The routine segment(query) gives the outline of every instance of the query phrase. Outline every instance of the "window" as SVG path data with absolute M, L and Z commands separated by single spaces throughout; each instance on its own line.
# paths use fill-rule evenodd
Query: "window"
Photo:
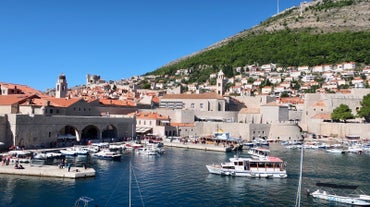
M 200 103 L 200 108 L 203 109 L 204 105 L 203 107 L 203 103 Z
M 191 103 L 191 108 L 194 108 L 195 106 L 195 104 L 193 103 Z

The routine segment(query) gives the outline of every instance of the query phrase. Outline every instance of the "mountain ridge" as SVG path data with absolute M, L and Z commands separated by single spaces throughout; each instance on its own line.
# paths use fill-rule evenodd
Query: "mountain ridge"
M 172 61 L 153 71 L 156 72 L 162 68 L 172 66 L 182 61 L 201 54 L 208 51 L 222 47 L 237 39 L 243 39 L 264 33 L 274 33 L 285 30 L 308 31 L 313 34 L 320 34 L 350 31 L 354 32 L 365 31 L 370 31 L 370 1 L 352 0 L 316 0 L 311 2 L 302 2 L 300 5 L 289 8 L 269 18 L 257 25 L 249 29 L 246 29 L 238 33 L 213 44 L 208 47 Z

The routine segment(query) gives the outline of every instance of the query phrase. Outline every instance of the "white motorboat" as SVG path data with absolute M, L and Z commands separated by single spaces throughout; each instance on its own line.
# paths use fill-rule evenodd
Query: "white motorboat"
M 121 154 L 116 152 L 117 151 L 111 151 L 108 149 L 104 149 L 94 154 L 94 158 L 95 157 L 99 159 L 110 160 L 120 160 L 121 158 Z
M 345 153 L 345 150 L 336 148 L 331 148 L 333 149 L 327 149 L 326 151 L 330 153 L 343 154 Z
M 359 194 L 339 195 L 335 194 L 335 193 L 320 189 L 318 189 L 310 194 L 312 197 L 320 199 L 339 203 L 348 204 L 356 206 L 370 206 L 370 196 L 365 194 Z M 349 189 L 355 190 L 358 186 L 346 185 L 340 185 L 329 183 L 318 183 L 315 185 L 320 186 L 332 188 Z
M 260 147 L 253 147 L 248 150 L 248 154 L 251 155 L 252 158 L 256 158 L 257 159 L 261 158 L 265 158 L 271 155 L 269 154 L 271 153 L 269 149 L 264 148 Z
M 73 148 L 69 148 L 60 150 L 60 154 L 61 153 L 66 156 L 71 156 L 84 155 L 88 155 L 89 151 L 85 148 L 79 147 L 71 147 Z
M 209 172 L 213 174 L 225 175 L 234 176 L 242 176 L 258 178 L 286 178 L 287 176 L 286 167 L 284 162 L 280 158 L 269 156 L 263 159 L 246 158 L 234 157 L 229 159 L 229 162 L 218 164 L 210 164 L 206 166 Z

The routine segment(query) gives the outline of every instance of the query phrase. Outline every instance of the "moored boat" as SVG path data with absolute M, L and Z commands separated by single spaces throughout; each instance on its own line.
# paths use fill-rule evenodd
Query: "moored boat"
M 120 154 L 115 151 L 111 151 L 107 149 L 103 149 L 105 150 L 102 150 L 94 154 L 94 158 L 95 157 L 99 159 L 110 160 L 120 160 L 121 158 L 121 154 Z
M 365 194 L 356 194 L 352 193 L 347 195 L 339 195 L 337 194 L 332 190 L 330 192 L 325 190 L 319 189 L 317 189 L 317 190 L 309 194 L 310 195 L 315 198 L 316 198 L 333 202 L 345 204 L 348 204 L 356 206 L 370 206 L 370 196 Z M 318 183 L 315 185 L 322 187 L 326 187 L 331 189 L 346 189 L 355 190 L 359 187 L 358 186 L 352 185 L 341 185 L 330 183 Z
M 225 175 L 234 176 L 242 176 L 258 178 L 286 178 L 287 174 L 285 164 L 281 159 L 277 157 L 272 157 L 270 156 L 263 159 L 246 158 L 236 157 L 229 158 L 229 162 L 218 164 L 210 164 L 206 166 L 209 172 L 213 174 Z

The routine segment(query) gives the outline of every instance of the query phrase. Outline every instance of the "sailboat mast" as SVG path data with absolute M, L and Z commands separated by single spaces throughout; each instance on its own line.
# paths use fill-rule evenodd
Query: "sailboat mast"
M 296 202 L 295 206 L 298 207 L 300 207 L 301 201 L 301 193 L 302 183 L 302 179 L 303 163 L 303 152 L 304 148 L 302 143 L 301 148 L 301 150 L 300 165 L 299 183 L 298 186 L 296 198 Z
M 131 207 L 131 200 L 132 186 L 132 178 L 131 180 L 132 174 L 132 169 L 131 162 L 130 160 L 129 169 L 129 205 L 127 206 Z

